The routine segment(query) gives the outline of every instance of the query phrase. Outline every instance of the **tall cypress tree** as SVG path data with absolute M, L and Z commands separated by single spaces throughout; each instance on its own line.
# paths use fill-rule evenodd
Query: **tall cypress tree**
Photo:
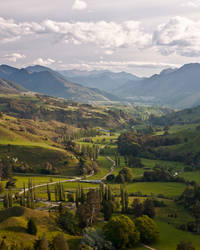
M 120 192 L 121 200 L 121 204 L 122 208 L 121 209 L 121 213 L 124 213 L 125 211 L 125 203 L 124 190 L 121 186 L 120 188 Z
M 124 196 L 125 202 L 124 200 L 125 204 L 125 213 L 128 213 L 128 207 L 129 201 L 128 197 L 129 199 L 128 193 L 126 190 L 124 194 L 125 198 Z

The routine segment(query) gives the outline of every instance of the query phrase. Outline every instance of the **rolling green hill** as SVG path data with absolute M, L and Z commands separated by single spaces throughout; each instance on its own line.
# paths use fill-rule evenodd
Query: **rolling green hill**
M 79 162 L 75 155 L 68 151 L 63 149 L 65 148 L 62 145 L 53 141 L 54 136 L 60 136 L 54 132 L 58 125 L 57 126 L 53 123 L 48 124 L 44 122 L 38 122 L 31 120 L 18 119 L 7 115 L 3 115 L 0 119 L 0 156 L 8 156 L 12 158 L 12 159 L 16 159 L 19 165 L 23 164 L 19 162 L 24 162 L 28 164 L 31 168 L 26 171 L 37 172 L 45 166 L 46 162 L 50 162 L 53 166 L 59 168 L 61 172 L 72 175 L 77 174 L 78 170 L 76 167 Z
M 193 124 L 200 123 L 200 106 L 198 106 L 196 107 L 179 111 L 171 113 L 161 117 L 157 117 L 153 116 L 150 118 L 150 122 L 155 125 L 164 125 L 164 126 L 168 125 L 172 125 L 179 124 L 177 125 Z

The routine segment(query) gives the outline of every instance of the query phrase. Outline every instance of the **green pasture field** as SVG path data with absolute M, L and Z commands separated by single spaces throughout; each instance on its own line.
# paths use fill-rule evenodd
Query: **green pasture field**
M 134 192 L 134 193 L 139 191 L 140 192 L 144 195 L 159 195 L 161 194 L 165 196 L 165 197 L 174 198 L 180 196 L 186 187 L 186 185 L 181 183 L 167 182 L 135 182 L 137 183 L 122 184 L 129 193 Z M 111 184 L 112 190 L 118 193 L 119 193 L 120 189 L 120 185 L 118 184 Z
M 141 158 L 141 161 L 144 166 L 144 168 L 152 168 L 156 165 L 165 166 L 163 167 L 172 168 L 175 170 L 179 171 L 183 171 L 184 167 L 188 166 L 187 165 L 183 163 L 179 162 L 169 161 L 159 160 L 155 160 L 151 159 Z
M 200 239 L 199 235 L 192 234 L 192 233 L 180 230 L 175 228 L 174 226 L 162 221 L 158 219 L 156 219 L 156 220 L 160 234 L 160 236 L 157 242 L 151 246 L 157 250 L 176 250 L 177 245 L 180 241 L 184 240 L 185 241 L 190 241 L 194 245 L 196 250 L 200 250 Z
M 16 188 L 18 188 L 22 189 L 25 183 L 26 188 L 27 186 L 28 188 L 28 183 L 30 179 L 35 186 L 38 185 L 46 183 L 54 182 L 59 181 L 63 181 L 65 179 L 69 179 L 66 177 L 64 178 L 60 177 L 47 176 L 43 175 L 45 176 L 40 175 L 42 176 L 31 175 L 25 176 L 27 175 L 16 175 L 12 177 L 17 180 L 16 183 Z
M 195 182 L 200 183 L 200 171 L 194 171 L 190 172 L 184 172 L 179 175 L 184 178 L 186 180 L 193 181 L 197 181 Z
M 155 160 L 143 158 L 141 158 L 141 161 L 144 166 L 143 168 L 131 168 L 131 169 L 133 173 L 134 177 L 139 178 L 137 177 L 141 177 L 146 169 L 144 168 L 148 168 L 150 169 L 154 167 L 155 165 L 159 165 L 167 168 L 171 168 L 175 171 L 180 172 L 182 173 L 184 169 L 187 165 L 183 163 L 179 162 L 168 161 L 160 160 Z M 120 167 L 115 168 L 113 174 L 118 175 L 119 171 L 124 167 L 126 166 L 124 159 L 125 158 L 121 156 L 120 159 Z M 115 156 L 111 157 L 114 161 L 114 157 Z
M 184 130 L 193 130 L 200 124 L 193 123 L 195 124 L 188 124 L 180 125 L 176 125 L 170 126 L 169 131 L 170 134 L 172 134 L 180 132 Z
M 134 176 L 134 178 L 137 178 L 142 176 L 145 170 L 142 168 L 130 168 Z M 118 175 L 119 171 L 124 167 L 126 166 L 125 162 L 124 157 L 121 156 L 120 159 L 120 166 L 115 168 L 114 172 L 113 173 L 114 175 Z M 114 161 L 114 157 L 110 157 L 113 159 Z
M 156 219 L 162 220 L 162 221 L 174 226 L 175 228 L 179 229 L 182 224 L 186 224 L 189 222 L 194 221 L 194 216 L 193 218 L 192 213 L 188 212 L 182 205 L 178 204 L 174 201 L 172 200 L 162 199 L 167 206 L 166 207 L 162 207 L 156 208 Z M 171 216 L 172 215 L 174 216 Z

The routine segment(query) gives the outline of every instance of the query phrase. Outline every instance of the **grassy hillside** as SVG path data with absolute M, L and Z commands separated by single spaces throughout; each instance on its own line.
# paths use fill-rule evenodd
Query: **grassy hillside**
M 55 235 L 61 232 L 56 223 L 55 220 L 56 219 L 52 213 L 50 216 L 48 212 L 34 210 L 22 207 L 13 207 L 6 210 L 0 211 L 0 238 L 4 237 L 6 242 L 10 244 L 22 242 L 28 247 L 32 245 L 35 239 L 42 236 L 45 232 L 47 239 L 51 240 Z M 31 235 L 26 232 L 27 224 L 29 218 L 35 219 L 37 225 L 38 231 L 37 236 Z M 71 235 L 65 235 L 69 241 L 70 249 L 75 249 L 76 245 L 79 241 L 79 237 L 69 236 Z
M 4 115 L 0 119 L 0 155 L 3 156 L 8 156 L 8 155 L 19 162 L 25 162 L 32 168 L 31 172 L 36 172 L 43 168 L 46 162 L 50 162 L 54 166 L 58 167 L 63 173 L 68 174 L 77 174 L 77 170 L 76 167 L 79 161 L 76 158 L 72 153 L 64 149 L 62 145 L 57 143 L 53 140 L 55 136 L 60 136 L 55 131 L 59 126 L 59 122 L 56 127 L 55 123 L 40 122 L 38 121 L 19 119 L 10 116 Z
M 80 104 L 69 101 L 62 99 L 58 99 L 46 96 L 25 94 L 23 95 L 0 95 L 0 111 L 19 118 L 48 121 L 55 121 L 63 123 L 66 125 L 70 125 L 76 127 L 82 128 L 91 127 L 113 128 L 128 127 L 132 121 L 132 117 L 125 113 L 120 110 L 112 110 L 106 107 L 100 107 L 84 104 Z
M 26 89 L 19 85 L 13 82 L 8 80 L 0 79 L 0 92 L 6 94 L 14 94 L 27 91 Z

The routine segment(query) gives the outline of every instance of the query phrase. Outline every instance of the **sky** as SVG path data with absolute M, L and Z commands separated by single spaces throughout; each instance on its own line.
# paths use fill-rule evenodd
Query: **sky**
M 139 76 L 148 76 L 157 73 L 166 68 L 173 68 L 182 66 L 184 64 L 195 62 L 200 62 L 200 0 L 170 0 L 166 1 L 158 0 L 65 0 L 2 0 L 0 3 L 0 64 L 7 64 L 19 68 L 37 64 L 49 67 L 58 70 L 78 69 L 81 70 L 109 70 L 117 72 L 122 71 L 126 71 Z

